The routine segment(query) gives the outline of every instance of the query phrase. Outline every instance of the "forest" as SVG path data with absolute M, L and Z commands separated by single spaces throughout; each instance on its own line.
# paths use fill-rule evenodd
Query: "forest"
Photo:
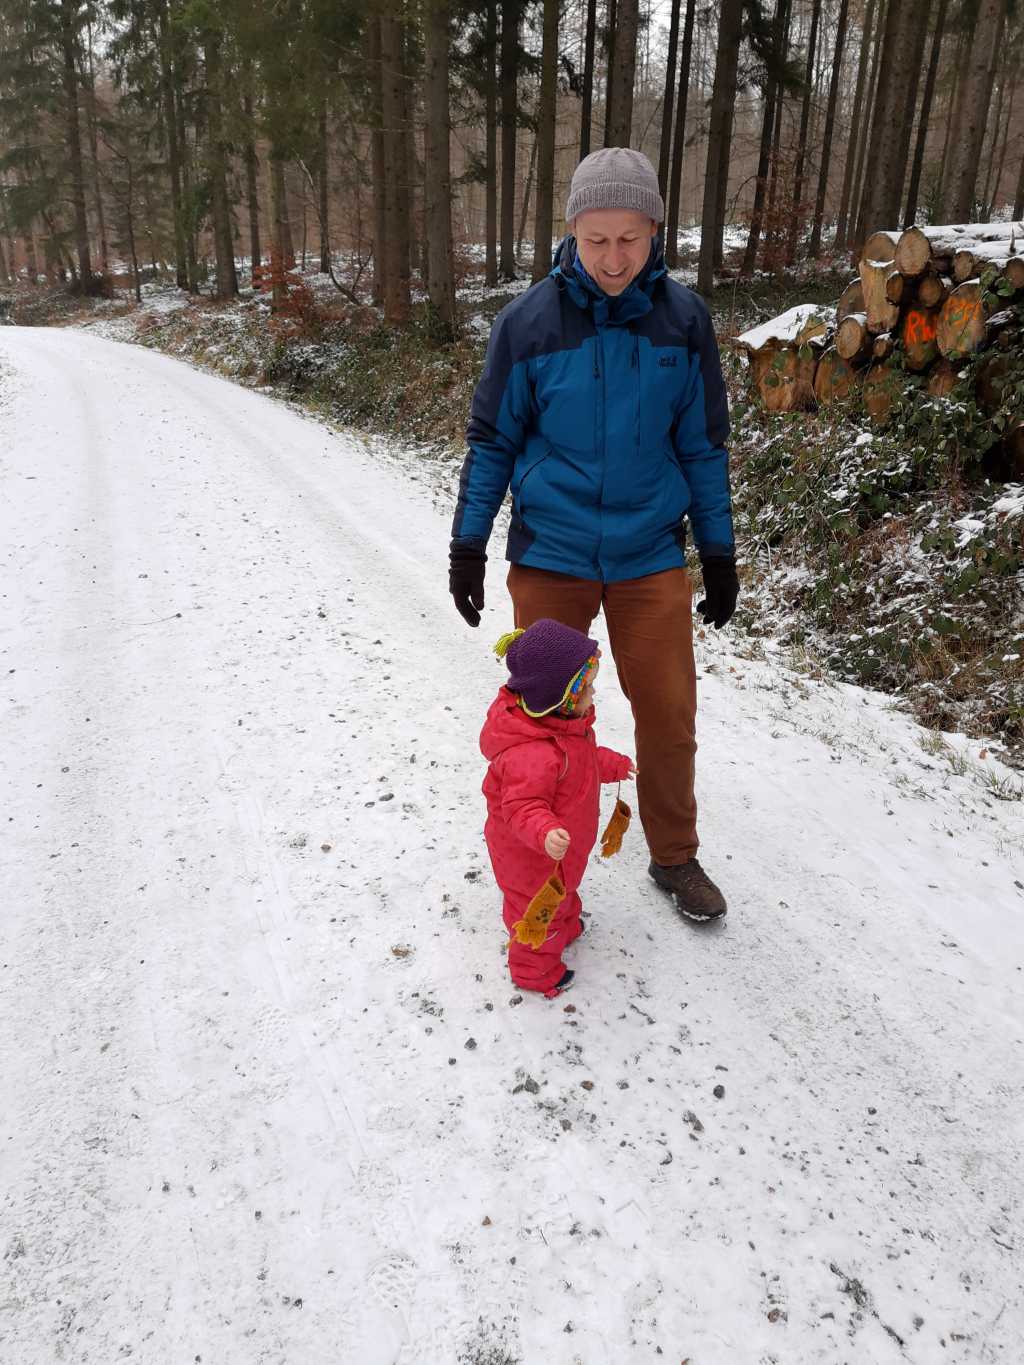
M 898 695 L 925 725 L 1001 739 L 1024 767 L 1024 88 L 1024 5 L 1000 0 L 492 0 L 358 4 L 348 0 L 282 0 L 251 6 L 225 0 L 0 0 L 0 322 L 74 325 L 165 352 L 302 405 L 327 423 L 377 442 L 385 460 L 400 442 L 447 499 L 457 483 L 467 416 L 496 311 L 549 270 L 573 170 L 583 154 L 607 144 L 642 148 L 658 171 L 666 207 L 662 242 L 670 271 L 708 299 L 730 395 L 733 490 L 742 590 L 735 623 L 753 654 L 780 646 L 794 665 Z
M 380 305 L 389 324 L 403 325 L 419 298 L 441 340 L 456 335 L 456 288 L 477 273 L 490 285 L 547 272 L 570 176 L 578 158 L 602 144 L 644 149 L 657 168 L 667 208 L 664 239 L 669 267 L 678 264 L 680 229 L 700 225 L 697 287 L 710 294 L 717 270 L 784 272 L 830 253 L 856 256 L 869 233 L 922 223 L 981 223 L 1024 212 L 1024 92 L 1020 78 L 1024 14 L 1011 0 L 512 0 L 428 0 L 371 4 L 342 0 L 289 0 L 251 5 L 234 0 L 4 0 L 0 10 L 0 280 L 65 282 L 85 294 L 170 275 L 182 289 L 230 299 L 243 279 L 272 290 L 277 308 L 285 305 L 295 264 L 329 273 L 340 295 Z

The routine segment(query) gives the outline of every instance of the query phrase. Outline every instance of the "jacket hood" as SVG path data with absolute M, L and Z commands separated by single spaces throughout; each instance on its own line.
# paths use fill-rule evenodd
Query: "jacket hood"
M 576 238 L 570 233 L 559 243 L 550 275 L 562 288 L 566 289 L 575 304 L 582 309 L 593 312 L 596 325 L 624 325 L 650 312 L 653 306 L 652 299 L 656 283 L 667 275 L 660 235 L 653 238 L 648 261 L 638 275 L 620 295 L 608 296 L 588 274 L 578 258 Z
M 549 715 L 539 719 L 530 718 L 518 704 L 518 696 L 503 686 L 489 708 L 480 739 L 480 748 L 489 763 L 511 747 L 540 739 L 585 738 L 593 726 L 595 714 L 593 706 L 582 716 L 564 717 Z

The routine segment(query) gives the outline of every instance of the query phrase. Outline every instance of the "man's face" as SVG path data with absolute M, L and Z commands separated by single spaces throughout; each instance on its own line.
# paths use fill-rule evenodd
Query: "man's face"
M 572 226 L 577 243 L 577 256 L 588 273 L 606 294 L 614 296 L 623 292 L 646 265 L 650 252 L 650 243 L 657 230 L 656 222 L 636 211 L 620 209 L 594 209 L 577 214 Z

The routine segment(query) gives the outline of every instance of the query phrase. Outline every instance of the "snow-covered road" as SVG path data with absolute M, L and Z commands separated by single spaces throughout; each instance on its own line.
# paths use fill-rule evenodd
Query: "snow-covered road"
M 476 733 L 502 673 L 488 646 L 512 622 L 496 555 L 482 630 L 464 629 L 446 595 L 447 522 L 426 469 L 397 454 L 386 460 L 276 402 L 143 350 L 73 332 L 0 328 L 0 478 L 2 482 L 3 860 L 0 908 L 0 1361 L 7 1365 L 133 1360 L 152 1365 L 571 1365 L 1018 1361 L 1023 1337 L 1024 805 L 1004 800 L 976 743 L 938 751 L 882 698 L 734 657 L 721 639 L 700 644 L 702 856 L 732 902 L 726 924 L 703 931 L 681 922 L 649 881 L 636 828 L 619 858 L 594 866 L 585 889 L 595 928 L 573 952 L 578 986 L 560 1002 L 515 998 L 503 970 L 503 930 L 483 851 Z M 598 700 L 603 741 L 630 749 L 628 711 L 608 674 Z

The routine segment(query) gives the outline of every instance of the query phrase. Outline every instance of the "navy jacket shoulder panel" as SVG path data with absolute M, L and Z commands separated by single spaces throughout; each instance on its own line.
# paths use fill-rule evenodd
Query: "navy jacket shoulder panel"
M 513 371 L 519 365 L 537 356 L 578 349 L 586 338 L 594 335 L 595 329 L 590 315 L 576 307 L 555 279 L 547 277 L 507 304 L 496 316 L 489 341 L 484 367 L 474 393 L 467 433 L 470 443 L 492 438 Z
M 542 355 L 579 348 L 585 339 L 595 334 L 595 326 L 587 311 L 579 308 L 570 298 L 568 292 L 555 278 L 548 276 L 505 306 L 495 319 L 495 327 L 506 331 L 511 365 Z
M 700 296 L 672 279 L 665 277 L 655 285 L 652 311 L 634 325 L 636 332 L 647 337 L 654 346 L 685 346 L 692 351 L 699 351 L 701 332 L 710 321 L 706 304 Z

